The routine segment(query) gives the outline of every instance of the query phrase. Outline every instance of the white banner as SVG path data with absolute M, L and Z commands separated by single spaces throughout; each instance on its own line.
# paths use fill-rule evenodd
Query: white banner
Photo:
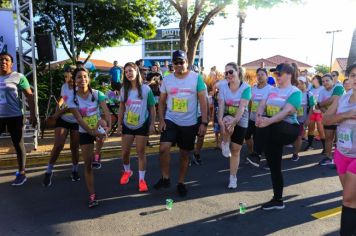
M 12 55 L 13 59 L 14 59 L 13 68 L 14 71 L 17 71 L 16 49 L 15 32 L 15 25 L 14 23 L 13 12 L 9 10 L 0 10 L 0 52 L 6 52 Z

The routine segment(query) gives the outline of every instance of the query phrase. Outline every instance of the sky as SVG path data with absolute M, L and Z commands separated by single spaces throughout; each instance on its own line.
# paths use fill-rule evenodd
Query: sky
M 270 57 L 278 54 L 298 60 L 312 65 L 321 64 L 330 65 L 332 34 L 326 34 L 326 31 L 335 30 L 343 30 L 339 33 L 335 33 L 334 53 L 332 58 L 343 57 L 348 57 L 353 32 L 356 27 L 356 0 L 305 0 L 300 4 L 280 4 L 270 9 L 260 9 L 248 8 L 242 36 L 246 38 L 261 38 L 255 42 L 244 38 L 242 46 L 242 64 L 262 58 Z M 228 6 L 227 11 L 228 15 L 226 19 L 218 17 L 214 19 L 214 25 L 207 26 L 204 36 L 204 64 L 205 68 L 209 68 L 215 65 L 221 70 L 227 62 L 237 61 L 237 50 L 238 20 L 237 15 L 238 9 L 234 6 Z M 122 47 L 107 48 L 94 52 L 92 58 L 97 59 L 102 59 L 110 62 L 116 60 L 122 65 L 129 61 L 135 61 L 142 57 L 142 42 L 140 41 L 134 44 L 123 43 Z M 67 58 L 66 54 L 61 49 L 59 52 L 59 59 L 63 59 Z M 171 25 L 172 28 L 178 25 Z

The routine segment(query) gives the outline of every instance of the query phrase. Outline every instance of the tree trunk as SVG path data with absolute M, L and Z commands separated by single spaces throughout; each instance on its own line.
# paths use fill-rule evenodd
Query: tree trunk
M 196 52 L 200 37 L 193 37 L 189 39 L 187 47 L 188 47 L 187 56 L 188 62 L 188 66 L 190 67 L 194 64 L 194 60 L 195 58 Z

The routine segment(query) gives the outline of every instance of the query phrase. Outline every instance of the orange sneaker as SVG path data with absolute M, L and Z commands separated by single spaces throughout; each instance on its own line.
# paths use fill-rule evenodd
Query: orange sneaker
M 144 181 L 143 179 L 139 181 L 139 192 L 147 192 L 148 190 L 147 183 L 146 185 L 145 179 Z
M 123 185 L 127 184 L 129 182 L 129 178 L 132 176 L 133 172 L 131 171 L 124 171 L 124 172 L 120 180 L 120 184 Z

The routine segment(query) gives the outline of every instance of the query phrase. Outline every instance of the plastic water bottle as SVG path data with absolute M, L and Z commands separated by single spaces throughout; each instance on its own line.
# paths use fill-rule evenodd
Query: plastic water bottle
M 173 199 L 166 199 L 166 209 L 168 210 L 172 210 L 173 204 Z
M 239 203 L 239 213 L 241 214 L 245 214 L 246 212 L 246 204 L 244 203 Z

